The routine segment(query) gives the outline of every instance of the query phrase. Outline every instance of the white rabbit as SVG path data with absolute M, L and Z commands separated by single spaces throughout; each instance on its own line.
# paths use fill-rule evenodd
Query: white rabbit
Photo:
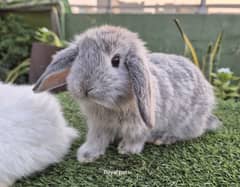
M 124 28 L 111 26 L 102 26 L 102 27 L 90 29 L 83 33 L 67 48 L 57 53 L 52 62 L 37 83 L 34 89 L 37 92 L 53 88 L 66 83 L 66 76 L 67 80 L 68 89 L 73 96 L 79 101 L 82 112 L 87 116 L 88 128 L 87 140 L 80 148 L 78 152 L 78 160 L 81 162 L 90 162 L 102 155 L 109 144 L 116 138 L 120 138 L 120 142 L 118 148 L 119 153 L 140 153 L 146 142 L 152 142 L 158 144 L 170 144 L 180 140 L 185 140 L 198 137 L 208 130 L 217 128 L 219 121 L 212 113 L 214 106 L 214 95 L 212 86 L 206 80 L 198 68 L 187 59 L 181 56 L 148 52 L 143 43 L 136 34 Z
M 12 185 L 15 180 L 41 170 L 54 163 L 59 162 L 68 151 L 72 142 L 77 136 L 77 131 L 70 127 L 68 127 L 63 115 L 59 104 L 55 98 L 48 93 L 39 94 L 34 94 L 31 86 L 18 86 L 0 83 L 0 187 Z

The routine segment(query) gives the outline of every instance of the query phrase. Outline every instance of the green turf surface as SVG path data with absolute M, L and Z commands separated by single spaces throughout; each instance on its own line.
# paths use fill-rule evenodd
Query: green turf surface
M 79 146 L 84 140 L 86 132 L 86 126 L 82 116 L 78 113 L 78 107 L 72 101 L 68 95 L 63 94 L 59 96 L 64 108 L 65 115 L 71 125 L 79 129 L 81 136 L 73 145 L 70 152 L 61 163 L 55 165 L 50 167 L 44 171 L 36 174 L 31 177 L 23 179 L 14 185 L 16 187 L 67 187 L 90 186 L 88 187 L 101 186 L 105 187 L 112 186 L 164 186 L 169 187 L 174 186 L 202 186 L 240 186 L 240 102 L 236 103 L 232 101 L 220 101 L 216 112 L 217 116 L 223 121 L 224 127 L 216 132 L 207 134 L 200 138 L 191 141 L 178 143 L 174 145 L 164 146 L 146 145 L 142 154 L 129 156 L 119 155 L 115 146 L 110 146 L 105 155 L 93 163 L 87 164 L 80 164 L 76 159 L 76 152 Z

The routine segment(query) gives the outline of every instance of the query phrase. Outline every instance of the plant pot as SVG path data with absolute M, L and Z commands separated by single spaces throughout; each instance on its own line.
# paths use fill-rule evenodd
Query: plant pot
M 51 63 L 52 57 L 56 52 L 62 49 L 57 47 L 41 43 L 37 43 L 37 42 L 32 44 L 31 57 L 30 63 L 29 82 L 32 84 L 34 84 L 39 78 L 43 73 L 49 64 Z M 52 90 L 51 92 L 57 93 L 62 91 L 66 91 L 66 86 L 63 86 Z

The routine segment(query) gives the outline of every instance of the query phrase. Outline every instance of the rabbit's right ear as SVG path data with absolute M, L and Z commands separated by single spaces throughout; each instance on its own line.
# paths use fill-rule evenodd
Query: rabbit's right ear
M 33 89 L 34 92 L 41 92 L 47 90 L 52 90 L 52 89 L 60 87 L 66 84 L 66 78 L 69 73 L 71 67 L 78 53 L 78 48 L 77 46 L 72 44 L 72 45 L 67 48 L 60 51 L 55 55 L 54 56 L 52 61 L 45 71 L 38 80 L 35 85 Z
M 125 64 L 128 70 L 132 84 L 134 93 L 137 103 L 140 115 L 146 126 L 150 128 L 153 128 L 155 121 L 155 106 L 154 102 L 155 102 L 154 96 L 154 92 L 153 87 L 150 76 L 150 71 L 148 67 L 148 63 L 147 63 L 142 59 L 135 55 L 128 55 L 128 57 L 126 61 L 125 60 Z

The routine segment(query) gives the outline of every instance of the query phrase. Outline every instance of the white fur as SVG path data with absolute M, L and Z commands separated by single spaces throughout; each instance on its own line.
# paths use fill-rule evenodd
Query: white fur
M 34 94 L 31 86 L 17 86 L 4 84 L 0 83 L 0 187 L 13 184 L 15 180 L 28 175 L 34 172 L 39 171 L 54 163 L 59 162 L 67 152 L 73 140 L 77 137 L 77 133 L 75 129 L 68 127 L 61 111 L 60 105 L 54 97 L 48 93 Z

